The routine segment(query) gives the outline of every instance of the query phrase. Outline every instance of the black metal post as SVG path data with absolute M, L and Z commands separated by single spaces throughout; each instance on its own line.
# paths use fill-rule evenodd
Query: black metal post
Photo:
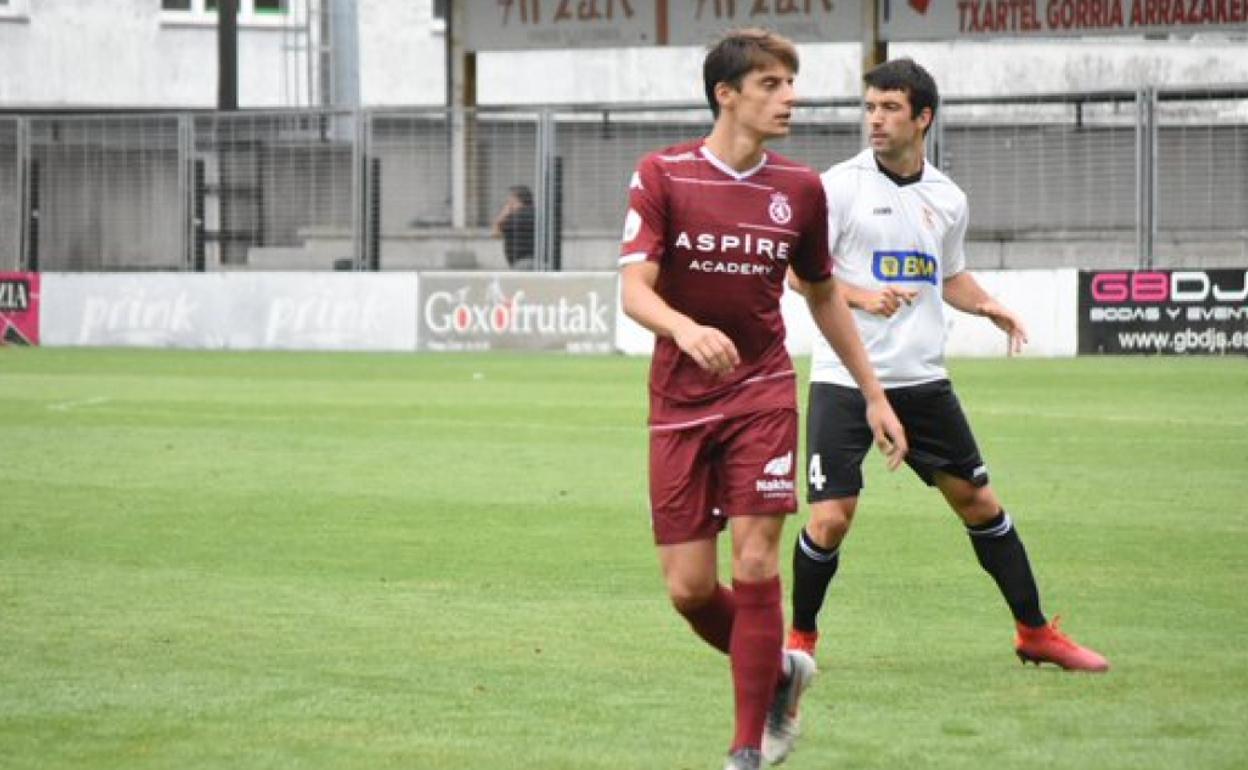
M 207 196 L 205 162 L 201 159 L 193 161 L 192 182 L 192 203 L 193 231 L 192 252 L 193 270 L 197 272 L 204 272 L 206 268 L 206 194 Z
M 237 53 L 238 49 L 237 16 L 238 0 L 218 0 L 218 109 L 224 111 L 233 111 L 238 109 L 238 100 Z
M 564 187 L 563 156 L 555 156 L 554 161 L 552 180 L 553 193 L 550 197 L 552 202 L 551 221 L 550 231 L 551 235 L 551 269 L 555 271 L 562 271 L 563 210 L 564 206 Z
M 381 163 L 379 158 L 370 158 L 367 165 L 368 173 L 367 193 L 365 197 L 367 209 L 368 234 L 367 247 L 367 269 L 371 271 L 380 271 L 381 217 Z
M 28 172 L 27 179 L 29 200 L 27 253 L 26 258 L 26 269 L 31 272 L 39 272 L 39 250 L 40 200 L 40 166 L 37 160 L 31 159 L 28 164 Z

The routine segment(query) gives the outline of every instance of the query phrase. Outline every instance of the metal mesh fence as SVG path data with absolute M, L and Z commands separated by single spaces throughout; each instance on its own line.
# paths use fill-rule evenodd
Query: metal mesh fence
M 831 166 L 849 158 L 862 149 L 860 103 L 856 100 L 821 103 L 809 105 L 798 110 L 792 125 L 790 136 L 773 144 L 777 151 L 822 173 Z
M 467 226 L 490 227 L 508 195 L 509 188 L 516 186 L 528 187 L 533 192 L 538 186 L 538 126 L 540 118 L 536 113 L 493 114 L 481 110 L 477 115 L 475 130 L 475 155 L 469 154 L 469 165 L 474 171 L 469 175 L 468 199 L 477 203 L 468 210 Z
M 618 235 L 627 206 L 630 176 L 640 158 L 647 153 L 707 133 L 711 124 L 705 108 L 698 110 L 683 108 L 651 110 L 611 110 L 556 113 L 554 150 L 561 160 L 564 210 L 564 231 L 588 236 L 611 237 Z
M 179 122 L 177 116 L 126 116 L 90 117 L 70 116 L 30 119 L 26 185 L 27 205 L 33 224 L 27 258 L 43 270 L 156 270 L 184 268 L 184 213 L 180 205 L 181 173 L 179 143 Z
M 18 138 L 19 122 L 15 119 L 0 118 L 0 270 L 16 270 L 21 263 L 21 226 L 20 163 Z
M 493 240 L 490 229 L 512 186 L 524 186 L 532 192 L 538 188 L 537 150 L 540 114 L 533 112 L 469 110 L 462 122 L 465 175 L 460 181 L 464 204 L 457 222 L 453 124 L 444 110 L 381 112 L 370 117 L 367 146 L 379 199 L 365 204 L 376 207 L 375 225 L 379 228 L 380 265 L 383 269 L 505 267 L 501 243 Z
M 336 259 L 352 261 L 355 254 L 359 221 L 356 114 L 304 111 L 278 114 L 215 114 L 194 119 L 192 198 L 203 213 L 201 232 L 194 237 L 203 239 L 208 265 L 281 269 L 308 267 L 330 270 Z M 308 238 L 320 235 L 330 244 L 322 254 L 306 255 L 303 248 Z
M 1134 95 L 1109 94 L 1028 100 L 949 100 L 939 111 L 937 164 L 967 193 L 971 215 L 967 240 L 971 265 L 1039 267 L 1080 264 L 1091 268 L 1135 261 L 1137 250 L 1137 168 Z
M 524 185 L 534 193 L 539 268 L 613 269 L 630 174 L 645 153 L 708 133 L 711 114 L 703 105 L 614 105 L 570 108 L 478 109 L 454 119 L 446 110 L 324 111 L 167 115 L 7 116 L 0 119 L 0 265 L 51 270 L 223 269 L 504 269 L 503 243 L 490 229 L 511 188 Z M 944 100 L 928 143 L 932 158 L 967 192 L 971 209 L 968 253 L 972 267 L 1236 266 L 1248 256 L 1248 90 L 1186 90 Z M 841 100 L 801 105 L 788 137 L 773 149 L 819 171 L 858 152 L 862 144 L 859 101 Z
M 1156 106 L 1156 178 L 1154 191 L 1155 265 L 1177 265 L 1198 264 L 1216 260 L 1222 263 L 1242 265 L 1248 256 L 1248 95 L 1207 92 L 1159 93 Z
M 452 224 L 450 141 L 450 124 L 443 112 L 415 114 L 387 114 L 374 116 L 371 122 L 369 156 L 378 159 L 380 167 L 381 210 L 379 214 L 384 234 L 409 228 L 450 228 Z

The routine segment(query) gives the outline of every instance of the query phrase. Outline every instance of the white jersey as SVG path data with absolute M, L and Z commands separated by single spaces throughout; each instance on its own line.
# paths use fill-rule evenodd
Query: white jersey
M 889 284 L 919 290 L 914 302 L 887 318 L 856 309 L 852 312 L 871 363 L 884 388 L 908 386 L 945 378 L 944 355 L 946 331 L 942 282 L 965 269 L 964 239 L 968 220 L 967 197 L 946 175 L 925 161 L 920 180 L 900 185 L 880 170 L 872 150 L 868 149 L 822 174 L 828 204 L 828 238 L 834 261 L 834 276 L 840 282 L 879 291 Z M 822 335 L 816 336 L 812 352 L 812 380 L 857 388 L 855 381 Z

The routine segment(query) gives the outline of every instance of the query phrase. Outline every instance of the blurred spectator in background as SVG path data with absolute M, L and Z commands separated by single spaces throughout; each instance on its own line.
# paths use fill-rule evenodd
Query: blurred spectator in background
M 534 269 L 535 233 L 535 218 L 532 192 L 528 186 L 516 185 L 509 188 L 507 199 L 494 220 L 492 227 L 493 235 L 503 237 L 504 252 L 509 268 L 517 270 L 530 270 Z

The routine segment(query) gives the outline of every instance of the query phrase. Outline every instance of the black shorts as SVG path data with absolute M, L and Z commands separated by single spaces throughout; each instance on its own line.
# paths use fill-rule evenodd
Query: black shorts
M 915 386 L 887 389 L 886 395 L 904 428 L 909 445 L 906 463 L 930 486 L 934 486 L 934 472 L 941 471 L 981 487 L 988 484 L 988 475 L 970 427 L 949 380 L 940 380 Z M 806 442 L 807 464 L 807 502 L 857 496 L 863 486 L 862 461 L 873 444 L 873 437 L 866 419 L 864 399 L 859 389 L 812 381 L 809 392 Z

